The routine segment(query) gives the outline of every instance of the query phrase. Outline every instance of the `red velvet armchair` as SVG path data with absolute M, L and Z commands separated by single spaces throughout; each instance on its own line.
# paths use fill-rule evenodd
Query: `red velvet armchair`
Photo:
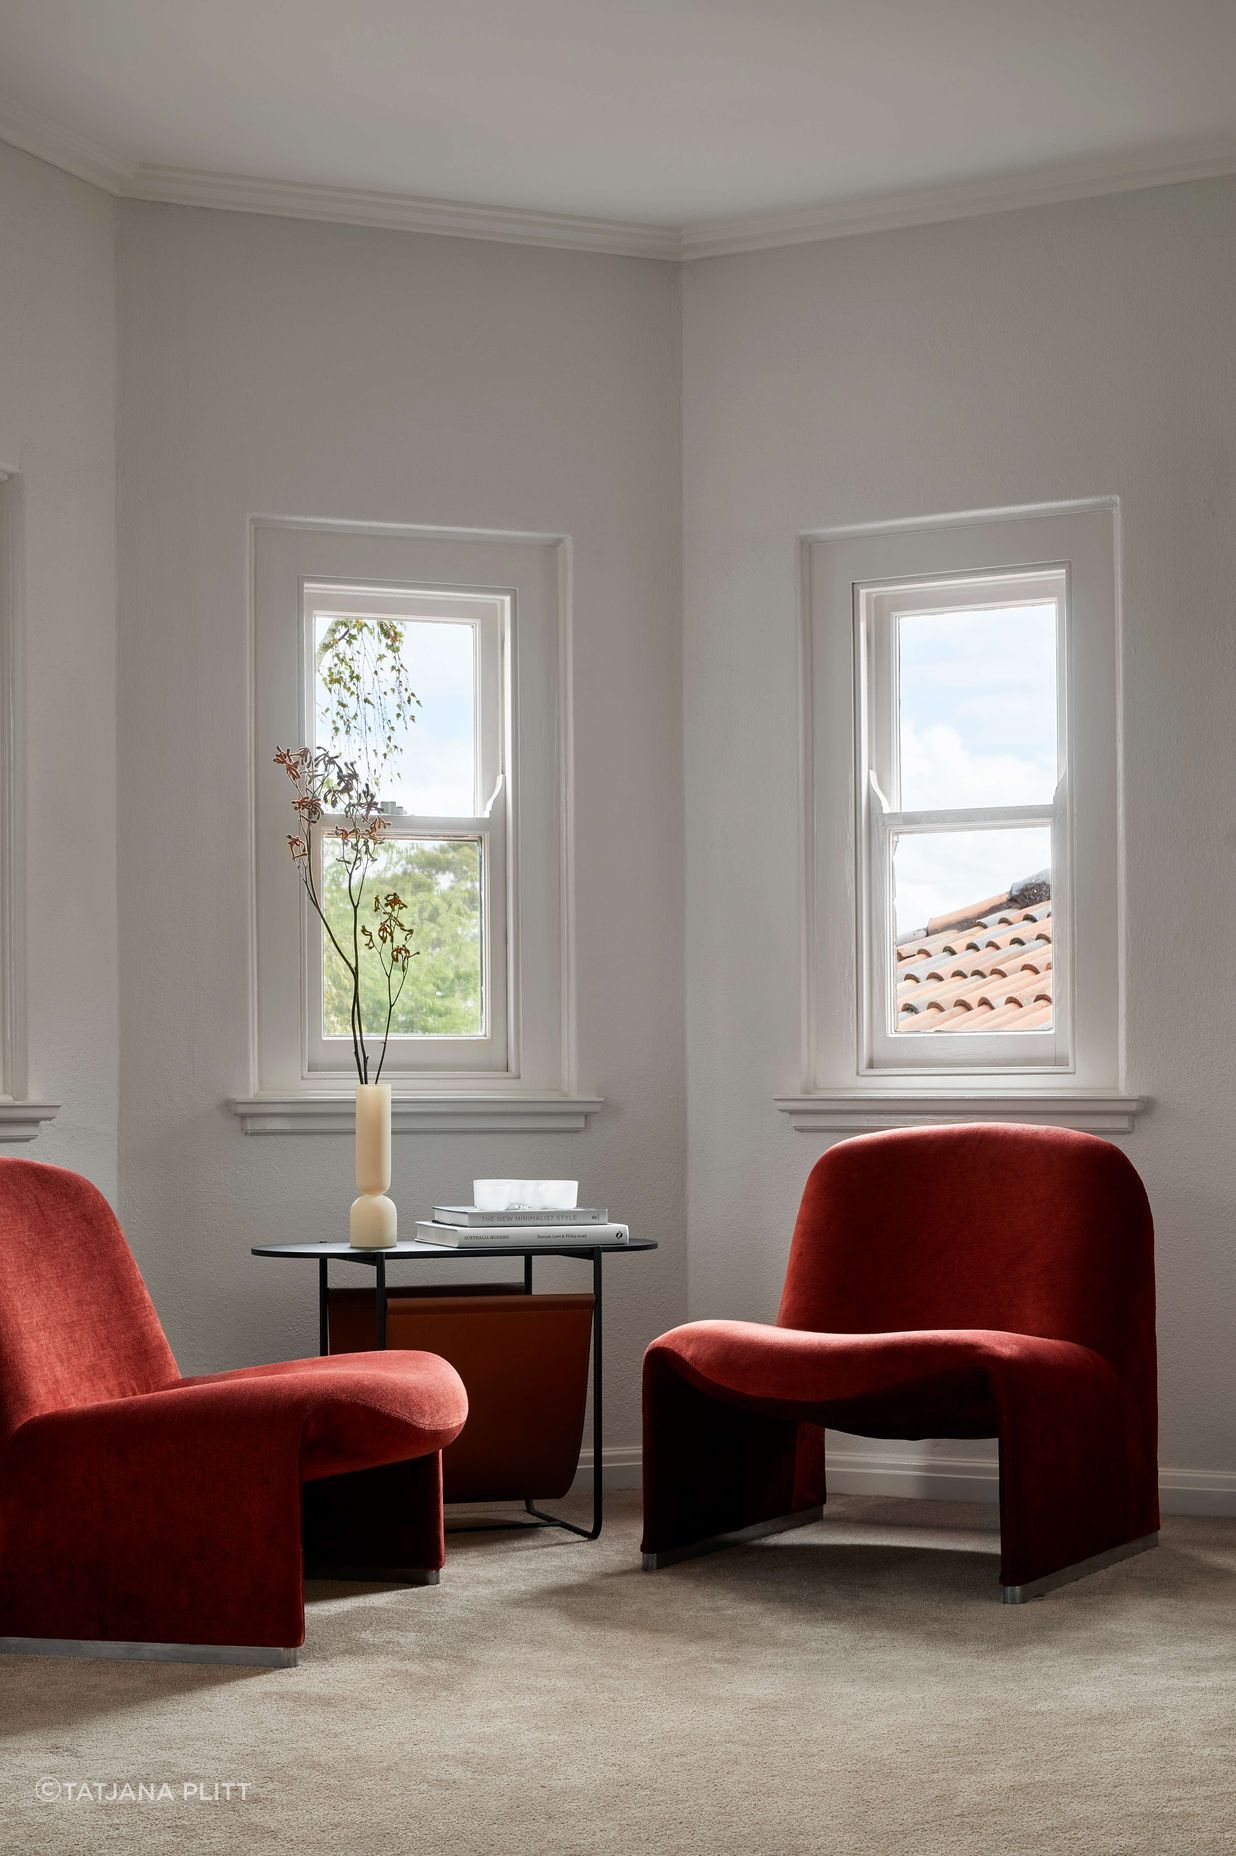
M 647 1569 L 820 1518 L 825 1495 L 822 1427 L 876 1438 L 999 1438 L 1002 1588 L 1011 1603 L 1155 1543 L 1158 1525 L 1156 1378 L 1152 1220 L 1140 1179 L 1120 1150 L 1089 1135 L 1052 1128 L 988 1125 L 915 1129 L 858 1137 L 827 1151 L 810 1174 L 796 1225 L 777 1324 L 714 1320 L 681 1326 L 651 1344 L 644 1368 L 644 1564 Z
M 0 1159 L 0 1649 L 289 1664 L 304 1638 L 303 1560 L 327 1576 L 353 1576 L 382 1563 L 381 1577 L 435 1584 L 444 1558 L 440 1452 L 461 1430 L 468 1409 L 462 1383 L 452 1366 L 430 1353 L 396 1352 L 309 1359 L 192 1378 L 181 1377 L 124 1235 L 104 1199 L 87 1181 L 60 1168 Z

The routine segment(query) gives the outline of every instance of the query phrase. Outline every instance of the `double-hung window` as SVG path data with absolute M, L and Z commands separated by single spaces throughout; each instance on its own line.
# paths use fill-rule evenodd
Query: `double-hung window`
M 1076 1106 L 1079 1126 L 1124 1126 L 1125 1098 L 1119 1100 L 1121 944 L 1119 895 L 1117 507 L 1109 501 L 914 522 L 804 537 L 804 1053 L 802 1095 L 781 1099 L 803 1127 L 880 1125 L 930 1114 L 933 1101 L 980 1111 L 984 1096 L 1061 1103 L 1061 1120 L 1086 1092 L 1092 1105 L 1104 1091 L 1116 1106 Z
M 368 894 L 399 893 L 413 928 L 413 956 L 393 1010 L 385 1076 L 425 1070 L 500 1070 L 507 1058 L 507 797 L 504 667 L 512 627 L 509 593 L 309 582 L 302 589 L 303 737 L 358 765 L 373 782 L 387 828 L 366 876 Z M 350 982 L 334 945 L 351 931 L 346 869 L 331 833 L 340 820 L 328 813 L 313 830 L 311 852 L 330 928 L 303 909 L 308 1069 L 322 1074 L 346 1069 L 350 1048 Z M 361 989 L 366 1034 L 381 1038 L 391 1001 L 377 950 L 360 947 Z
M 250 1132 L 349 1127 L 354 1065 L 349 976 L 333 942 L 352 930 L 347 871 L 332 833 L 342 820 L 328 811 L 309 832 L 312 870 L 329 928 L 311 908 L 289 851 L 295 794 L 274 756 L 278 748 L 324 751 L 355 767 L 374 790 L 385 826 L 367 876 L 362 921 L 375 895 L 401 897 L 412 932 L 412 956 L 393 1013 L 383 1078 L 395 1088 L 396 1126 L 501 1131 L 580 1128 L 599 1102 L 575 1093 L 570 931 L 570 737 L 564 669 L 569 631 L 565 538 L 271 520 L 252 521 L 255 943 L 251 1090 L 234 1105 Z M 361 1002 L 370 1054 L 379 1049 L 391 1000 L 384 968 L 360 938 Z
M 1068 577 L 1063 565 L 1007 573 L 989 572 L 898 585 L 864 584 L 856 589 L 861 712 L 858 747 L 862 1039 L 872 1067 L 1058 1065 L 1070 1053 L 1068 961 L 1072 931 L 1067 902 L 1071 839 L 1066 760 Z

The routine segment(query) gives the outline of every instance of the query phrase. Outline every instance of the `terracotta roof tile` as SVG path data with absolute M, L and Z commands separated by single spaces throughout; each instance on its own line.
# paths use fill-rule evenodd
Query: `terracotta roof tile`
M 929 921 L 925 928 L 904 937 L 896 946 L 896 998 L 899 1032 L 1042 1030 L 1052 1023 L 1052 905 L 1046 872 L 1012 885 L 1006 894 L 982 900 Z
M 993 896 L 976 905 L 965 908 L 961 908 L 933 918 L 928 922 L 926 932 L 930 935 L 955 927 L 967 925 L 977 917 L 1006 905 L 1008 901 L 1008 891 L 1003 894 Z

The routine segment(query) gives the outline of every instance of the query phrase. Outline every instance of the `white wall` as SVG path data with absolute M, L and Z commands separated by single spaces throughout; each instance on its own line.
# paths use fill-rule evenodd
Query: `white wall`
M 1236 340 L 1236 181 L 1217 181 L 698 263 L 687 270 L 684 295 L 687 880 L 690 1312 L 767 1317 L 775 1308 L 797 1198 L 824 1139 L 791 1131 L 771 1097 L 799 1085 L 796 535 L 808 528 L 1115 493 L 1123 503 L 1128 951 L 1127 1083 L 1155 1104 L 1124 1144 L 1148 1185 L 1158 1224 L 1164 1463 L 1236 1473 L 1236 1403 L 1232 1343 L 1236 1297 L 1236 1178 L 1232 1170 L 1236 968 L 1228 957 L 1236 911 Z
M 116 1127 L 118 1050 L 115 837 L 116 718 L 115 475 L 116 337 L 113 203 L 106 195 L 31 157 L 0 143 L 0 469 L 18 473 L 4 493 L 15 500 L 13 529 L 18 553 L 18 608 L 26 746 L 24 835 L 26 882 L 19 903 L 25 922 L 29 1097 L 64 1104 L 36 1142 L 4 1151 L 82 1170 L 114 1200 L 117 1187 Z
M 396 1136 L 394 1192 L 408 1221 L 436 1200 L 467 1197 L 473 1174 L 570 1176 L 664 1246 L 658 1253 L 611 1260 L 607 1276 L 608 1440 L 637 1442 L 640 1351 L 685 1305 L 682 927 L 678 273 L 656 263 L 129 203 L 119 209 L 122 308 L 120 862 L 123 904 L 121 1150 L 122 1212 L 185 1370 L 316 1351 L 313 1270 L 250 1259 L 250 1243 L 313 1238 L 342 1229 L 352 1191 L 347 1136 L 244 1136 L 225 1102 L 248 1089 L 246 521 L 256 513 L 553 532 L 573 537 L 579 1082 L 607 1104 L 581 1135 Z
M 1230 1173 L 1233 871 L 1236 502 L 1236 182 L 1220 181 L 698 263 L 683 272 L 685 511 L 679 508 L 679 272 L 656 264 L 128 203 L 120 209 L 123 322 L 119 794 L 122 1212 L 184 1365 L 190 1369 L 313 1349 L 312 1285 L 293 1269 L 248 1259 L 249 1242 L 315 1233 L 349 1198 L 346 1137 L 245 1137 L 223 1104 L 247 1085 L 245 524 L 255 512 L 571 532 L 576 544 L 580 1077 L 608 1106 L 582 1136 L 399 1137 L 395 1164 L 404 1206 L 463 1191 L 475 1171 L 576 1173 L 665 1247 L 611 1267 L 610 1443 L 636 1442 L 639 1347 L 684 1312 L 689 1195 L 692 1313 L 769 1315 L 775 1306 L 793 1212 L 819 1141 L 790 1130 L 771 1098 L 798 1081 L 796 535 L 823 525 L 1111 493 L 1122 498 L 1125 543 L 1129 1084 L 1156 1104 L 1125 1144 L 1147 1181 L 1158 1218 L 1165 1462 L 1236 1479 L 1232 1362 L 1236 1196 Z M 79 182 L 0 146 L 0 463 L 22 469 L 31 811 L 28 892 L 32 1090 L 66 1102 L 31 1153 L 80 1167 L 116 1193 L 116 966 L 112 578 L 112 204 Z M 684 1118 L 680 706 L 685 674 L 689 1129 Z M 680 531 L 687 568 L 684 666 L 676 613 Z

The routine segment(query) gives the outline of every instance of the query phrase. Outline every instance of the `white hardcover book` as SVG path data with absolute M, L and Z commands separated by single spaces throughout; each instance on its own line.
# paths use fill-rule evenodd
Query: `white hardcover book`
M 568 1210 L 547 1210 L 511 1209 L 490 1212 L 471 1206 L 451 1206 L 435 1206 L 433 1222 L 457 1227 L 490 1229 L 505 1226 L 515 1229 L 538 1227 L 551 1223 L 555 1226 L 590 1226 L 607 1224 L 609 1212 L 604 1208 L 572 1208 Z
M 481 1228 L 452 1226 L 434 1221 L 417 1221 L 416 1240 L 437 1246 L 484 1250 L 512 1244 L 549 1247 L 586 1246 L 596 1243 L 626 1243 L 630 1241 L 629 1227 L 624 1224 L 609 1223 L 581 1226 L 550 1224 L 516 1228 L 505 1226 Z

